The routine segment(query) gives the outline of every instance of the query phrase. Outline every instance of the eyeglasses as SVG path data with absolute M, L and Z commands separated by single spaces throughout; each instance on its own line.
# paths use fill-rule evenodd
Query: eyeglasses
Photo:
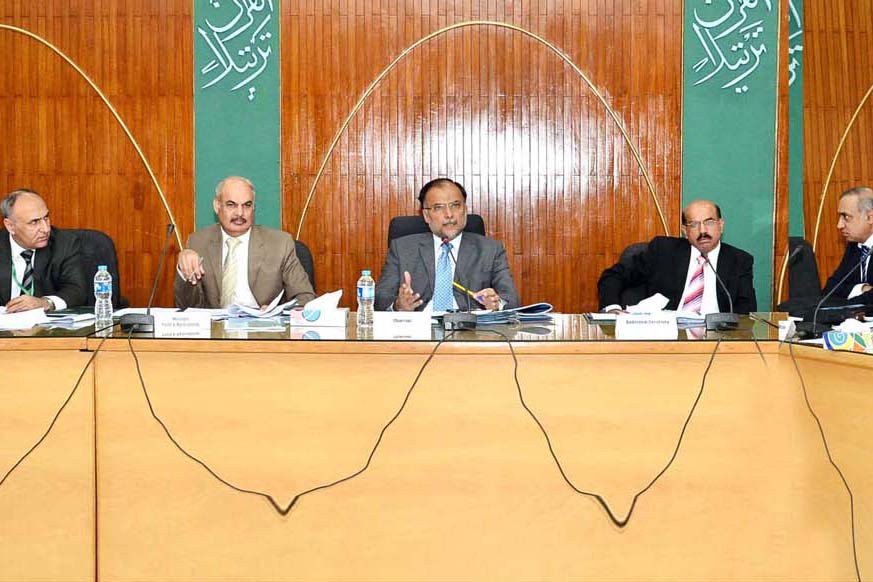
M 685 223 L 685 227 L 691 230 L 695 230 L 699 229 L 703 225 L 708 229 L 712 228 L 716 226 L 719 220 L 714 218 L 710 218 L 703 221 L 690 221 Z
M 424 207 L 424 209 L 436 213 L 445 213 L 448 208 L 453 212 L 458 212 L 463 206 L 464 208 L 464 203 L 459 201 L 455 201 L 450 203 L 446 204 L 441 203 L 435 204 L 429 207 Z

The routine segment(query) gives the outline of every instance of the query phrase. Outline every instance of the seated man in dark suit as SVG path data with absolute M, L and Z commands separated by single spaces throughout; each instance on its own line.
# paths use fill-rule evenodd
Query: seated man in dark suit
M 862 303 L 873 303 L 872 273 L 868 272 L 870 249 L 873 245 L 873 190 L 865 187 L 856 187 L 843 192 L 839 200 L 837 229 L 846 241 L 846 248 L 841 262 L 833 274 L 828 280 L 822 293 L 824 295 L 833 290 L 833 297 L 848 299 Z M 846 278 L 835 290 L 833 289 L 845 276 Z M 849 274 L 854 270 L 856 275 Z
M 684 238 L 655 237 L 648 245 L 646 250 L 634 257 L 630 265 L 617 264 L 605 270 L 598 281 L 600 307 L 605 311 L 621 311 L 620 299 L 623 288 L 645 285 L 647 297 L 659 292 L 669 299 L 666 310 L 680 310 L 704 314 L 730 311 L 730 301 L 717 281 L 713 269 L 718 273 L 731 296 L 734 312 L 746 314 L 757 309 L 753 280 L 753 259 L 751 255 L 721 241 L 724 225 L 719 206 L 707 200 L 698 200 L 688 205 L 682 213 Z M 712 269 L 706 263 L 706 259 L 711 263 Z
M 46 203 L 37 192 L 26 189 L 19 189 L 10 193 L 0 204 L 6 233 L 0 234 L 0 305 L 5 305 L 7 312 L 17 312 L 40 308 L 49 311 L 82 305 L 86 300 L 88 289 L 86 279 L 81 262 L 81 240 L 72 233 L 52 228 Z
M 461 184 L 441 177 L 424 185 L 418 195 L 424 218 L 432 233 L 414 234 L 391 240 L 388 254 L 376 287 L 375 307 L 378 311 L 390 309 L 408 311 L 430 308 L 434 311 L 445 311 L 466 307 L 469 299 L 473 308 L 497 309 L 519 307 L 519 297 L 510 273 L 503 245 L 499 242 L 474 233 L 462 232 L 466 224 L 466 192 Z M 460 290 L 453 286 L 453 281 L 472 291 L 475 297 L 470 299 Z

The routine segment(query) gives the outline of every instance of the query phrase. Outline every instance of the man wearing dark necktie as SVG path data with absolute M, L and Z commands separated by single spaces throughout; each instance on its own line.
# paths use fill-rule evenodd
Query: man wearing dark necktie
M 868 269 L 870 250 L 873 245 L 873 190 L 866 187 L 856 187 L 842 193 L 839 201 L 837 227 L 847 244 L 841 263 L 827 282 L 822 295 L 829 293 L 845 276 L 847 279 L 834 290 L 833 296 L 841 298 L 855 300 L 859 303 L 873 303 L 873 287 L 871 283 L 872 272 Z M 857 274 L 849 274 L 853 269 Z
M 505 307 L 512 308 L 519 306 L 519 297 L 510 272 L 504 248 L 500 242 L 471 232 L 463 232 L 466 222 L 466 192 L 460 184 L 444 177 L 425 183 L 419 194 L 423 217 L 432 232 L 401 237 L 391 241 L 388 254 L 376 287 L 375 306 L 377 310 L 393 309 L 400 311 L 424 310 L 443 311 L 467 307 L 467 299 L 454 282 L 472 290 L 471 307 L 495 310 Z
M 87 298 L 87 282 L 80 259 L 82 250 L 79 238 L 70 232 L 52 228 L 47 205 L 39 194 L 32 190 L 20 189 L 8 194 L 0 204 L 6 233 L 0 233 L 0 304 L 5 306 L 8 313 L 41 308 L 47 311 L 82 305 Z

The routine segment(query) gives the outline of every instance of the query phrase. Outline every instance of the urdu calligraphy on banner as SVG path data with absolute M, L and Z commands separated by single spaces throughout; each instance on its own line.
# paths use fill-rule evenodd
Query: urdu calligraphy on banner
M 209 14 L 197 25 L 196 30 L 214 57 L 199 70 L 204 83 L 200 89 L 206 89 L 217 85 L 229 87 L 231 93 L 245 87 L 248 93 L 247 100 L 254 101 L 256 92 L 256 81 L 266 68 L 273 53 L 273 35 L 270 30 L 274 13 L 273 0 L 205 0 L 209 6 Z
M 772 0 L 702 0 L 702 6 L 694 8 L 691 26 L 702 49 L 704 56 L 693 65 L 693 71 L 699 76 L 694 83 L 695 87 L 710 82 L 718 83 L 720 88 L 739 94 L 748 92 L 755 73 L 761 64 L 764 55 L 776 47 L 768 48 L 765 33 L 767 17 L 773 10 Z M 794 82 L 801 62 L 799 53 L 802 49 L 802 22 L 793 0 L 789 0 L 790 21 L 789 40 L 789 85 Z

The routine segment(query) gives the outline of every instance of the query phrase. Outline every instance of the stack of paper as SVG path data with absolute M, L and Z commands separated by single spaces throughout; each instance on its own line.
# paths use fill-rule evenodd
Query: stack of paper
M 5 307 L 0 307 L 0 330 L 7 331 L 29 329 L 36 325 L 45 323 L 49 321 L 43 309 L 35 309 L 21 312 L 11 313 L 6 313 Z
M 476 317 L 477 325 L 484 325 L 529 322 L 552 322 L 552 316 L 547 314 L 552 311 L 553 307 L 550 303 L 541 302 L 515 308 L 507 309 L 499 311 L 475 311 Z

